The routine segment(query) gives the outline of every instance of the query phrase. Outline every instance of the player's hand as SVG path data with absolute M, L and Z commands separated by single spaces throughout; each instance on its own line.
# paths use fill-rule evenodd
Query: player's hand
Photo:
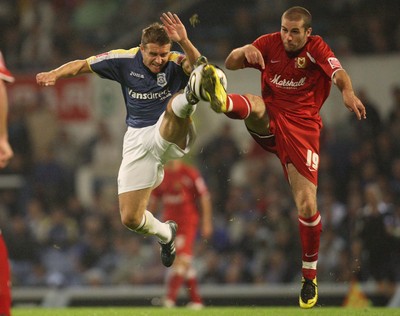
M 265 66 L 264 59 L 260 51 L 254 46 L 250 44 L 248 45 L 247 45 L 243 48 L 245 57 L 248 63 L 255 65 L 259 65 L 262 69 L 265 69 Z
M 179 42 L 187 39 L 187 34 L 185 26 L 183 24 L 177 15 L 170 12 L 166 12 L 168 13 L 163 13 L 160 19 L 162 22 L 167 33 L 167 34 L 171 40 L 175 42 Z
M 36 75 L 36 81 L 38 85 L 43 86 L 51 86 L 55 85 L 57 78 L 53 70 L 49 72 L 43 72 Z
M 357 117 L 358 120 L 365 119 L 366 119 L 366 111 L 365 107 L 359 98 L 355 95 L 353 91 L 343 91 L 343 99 L 345 106 L 350 110 L 348 111 L 354 112 Z
M 13 156 L 13 152 L 11 147 L 9 143 L 6 139 L 2 139 L 4 140 L 0 140 L 0 168 L 2 168 L 6 167 L 9 161 L 12 157 Z

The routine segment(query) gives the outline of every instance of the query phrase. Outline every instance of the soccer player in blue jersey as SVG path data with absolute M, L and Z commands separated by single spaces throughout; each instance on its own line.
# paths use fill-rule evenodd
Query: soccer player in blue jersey
M 53 70 L 37 74 L 36 79 L 39 86 L 53 86 L 58 79 L 88 73 L 95 73 L 101 77 L 119 82 L 123 93 L 127 113 L 126 118 L 127 129 L 123 143 L 123 155 L 118 176 L 118 189 L 120 213 L 122 222 L 128 229 L 144 235 L 156 235 L 161 245 L 161 259 L 163 264 L 168 267 L 172 265 L 175 258 L 175 247 L 174 243 L 177 227 L 174 221 L 159 222 L 147 209 L 149 198 L 153 189 L 161 183 L 164 173 L 163 165 L 169 160 L 179 158 L 188 152 L 194 137 L 194 128 L 191 116 L 199 100 L 187 84 L 193 67 L 200 63 L 207 63 L 189 39 L 185 27 L 177 15 L 169 12 L 161 16 L 162 24 L 156 22 L 143 30 L 140 46 L 126 50 L 118 49 L 84 59 L 69 62 Z M 185 54 L 171 50 L 172 42 L 178 43 Z

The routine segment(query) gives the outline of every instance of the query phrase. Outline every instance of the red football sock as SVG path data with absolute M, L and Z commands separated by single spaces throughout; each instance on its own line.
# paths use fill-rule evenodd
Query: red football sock
M 172 273 L 170 277 L 167 282 L 167 298 L 174 302 L 176 302 L 177 295 L 180 288 L 184 280 L 184 277 L 181 275 L 176 273 Z
M 227 99 L 228 104 L 227 105 L 228 111 L 229 112 L 225 113 L 229 118 L 236 119 L 241 119 L 241 120 L 245 119 L 250 115 L 251 111 L 251 104 L 250 102 L 245 96 L 236 94 L 228 94 Z
M 299 226 L 300 236 L 302 248 L 302 273 L 304 278 L 311 279 L 315 279 L 317 272 L 317 267 L 318 255 L 320 240 L 320 236 L 322 229 L 321 217 L 318 211 L 315 215 L 309 218 L 304 218 L 299 216 Z
M 191 302 L 198 303 L 202 303 L 202 301 L 201 297 L 199 293 L 198 286 L 197 278 L 196 277 L 192 277 L 186 280 L 186 282 L 187 288 Z

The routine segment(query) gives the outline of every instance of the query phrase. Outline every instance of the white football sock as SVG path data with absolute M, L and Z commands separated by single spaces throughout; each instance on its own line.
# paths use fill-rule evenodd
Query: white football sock
M 185 93 L 184 93 L 177 95 L 172 101 L 172 109 L 176 116 L 180 117 L 181 118 L 187 118 L 191 116 L 194 112 L 196 110 L 197 104 L 190 104 L 187 99 Z
M 170 227 L 169 225 L 162 222 L 155 218 L 152 213 L 147 210 L 146 209 L 141 223 L 134 231 L 140 234 L 147 235 L 153 235 L 157 236 L 162 243 L 166 243 L 170 240 L 172 236 Z

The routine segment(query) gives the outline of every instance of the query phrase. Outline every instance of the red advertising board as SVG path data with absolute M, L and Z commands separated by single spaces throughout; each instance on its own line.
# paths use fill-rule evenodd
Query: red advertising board
M 34 76 L 16 76 L 16 80 L 14 84 L 9 85 L 8 89 L 10 104 L 31 104 L 36 101 L 39 106 L 48 106 L 54 109 L 57 116 L 60 121 L 70 122 L 75 121 L 85 121 L 91 118 L 92 114 L 93 94 L 93 90 L 90 78 L 83 76 L 72 78 L 58 80 L 55 86 L 45 87 L 38 86 Z

